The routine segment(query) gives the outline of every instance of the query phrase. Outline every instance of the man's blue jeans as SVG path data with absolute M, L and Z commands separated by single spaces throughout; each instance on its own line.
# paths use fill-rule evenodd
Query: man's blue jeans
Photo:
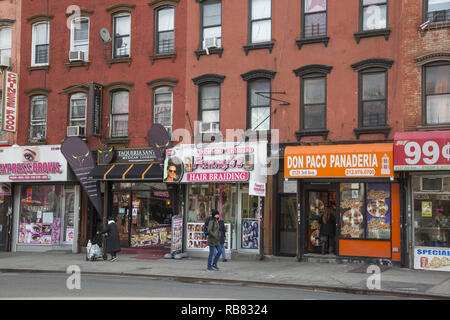
M 220 253 L 221 254 L 219 246 L 210 246 L 209 247 L 208 266 L 207 265 L 208 269 L 212 269 L 212 265 L 217 265 L 217 263 L 220 257 Z M 214 260 L 212 264 L 212 262 L 214 256 Z
M 223 261 L 224 260 L 226 260 L 226 254 L 224 246 L 224 244 L 220 244 L 219 247 L 220 251 L 219 252 L 221 253 Z

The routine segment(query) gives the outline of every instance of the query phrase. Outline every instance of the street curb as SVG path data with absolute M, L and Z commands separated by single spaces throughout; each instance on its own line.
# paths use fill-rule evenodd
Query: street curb
M 388 296 L 404 298 L 429 299 L 436 300 L 450 300 L 450 297 L 430 294 L 416 293 L 409 293 L 397 291 L 377 290 L 372 290 L 360 288 L 324 286 L 297 284 L 288 284 L 269 282 L 256 281 L 209 278 L 198 277 L 163 275 L 127 273 L 103 272 L 97 272 L 87 271 L 81 273 L 91 275 L 116 276 L 139 277 L 158 279 L 168 279 L 178 281 L 191 283 L 198 282 L 230 284 L 245 286 L 265 287 L 269 287 L 315 291 L 335 292 L 340 293 L 364 295 L 383 296 Z M 67 272 L 58 270 L 15 269 L 6 268 L 0 269 L 0 273 L 34 273 L 67 274 Z

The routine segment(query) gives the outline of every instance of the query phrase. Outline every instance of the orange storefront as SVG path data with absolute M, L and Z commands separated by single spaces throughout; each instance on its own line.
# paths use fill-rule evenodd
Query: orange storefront
M 401 262 L 400 213 L 400 186 L 393 172 L 393 143 L 388 143 L 370 144 L 302 146 L 287 147 L 285 151 L 284 170 L 285 179 L 296 180 L 298 184 L 297 193 L 298 202 L 297 253 L 298 260 L 303 260 L 315 254 L 334 254 L 338 258 L 366 260 L 383 260 L 387 262 Z M 324 232 L 323 216 L 325 212 L 329 212 L 332 221 L 327 228 L 328 232 Z

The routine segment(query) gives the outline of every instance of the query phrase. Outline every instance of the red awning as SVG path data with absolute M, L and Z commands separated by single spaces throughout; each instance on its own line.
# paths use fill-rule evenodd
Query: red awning
M 396 133 L 394 139 L 394 171 L 438 170 L 450 170 L 450 131 L 426 131 L 422 132 L 404 132 Z

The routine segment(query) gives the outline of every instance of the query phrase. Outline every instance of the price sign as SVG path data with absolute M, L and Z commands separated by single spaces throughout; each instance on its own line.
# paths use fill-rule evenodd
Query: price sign
M 396 134 L 394 144 L 394 170 L 400 171 L 405 170 L 446 170 L 450 169 L 450 132 L 440 131 L 432 131 L 430 132 L 413 132 L 405 133 L 405 132 Z

